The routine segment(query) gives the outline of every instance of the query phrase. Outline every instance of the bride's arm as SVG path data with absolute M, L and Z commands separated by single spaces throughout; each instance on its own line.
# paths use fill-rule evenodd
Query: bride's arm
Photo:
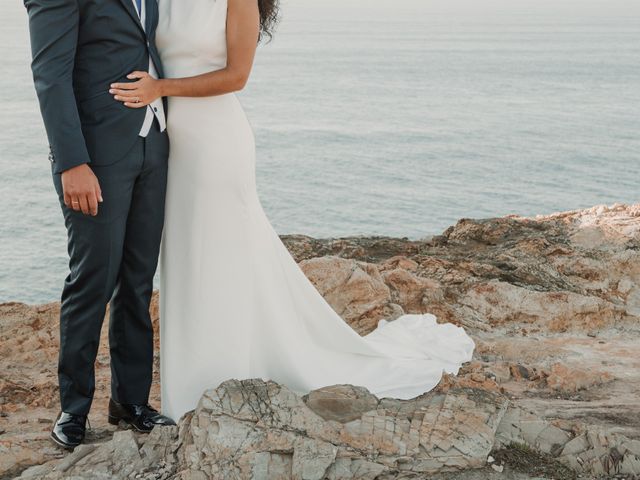
M 227 65 L 223 69 L 191 77 L 168 79 L 154 79 L 146 72 L 134 72 L 127 77 L 139 81 L 128 83 L 113 83 L 109 92 L 113 94 L 115 99 L 123 102 L 126 106 L 134 108 L 144 107 L 159 97 L 170 96 L 199 97 L 214 96 L 241 90 L 247 82 L 252 66 L 257 45 L 260 25 L 260 18 L 257 0 L 228 0 L 227 25 L 226 29 L 227 51 Z

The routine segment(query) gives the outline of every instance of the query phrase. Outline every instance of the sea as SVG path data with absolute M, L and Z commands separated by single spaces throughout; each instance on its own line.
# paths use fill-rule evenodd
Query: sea
M 259 196 L 272 224 L 279 233 L 331 237 L 354 235 L 383 235 L 418 239 L 440 233 L 462 217 L 483 218 L 510 214 L 533 215 L 614 203 L 640 202 L 640 2 L 621 0 L 281 0 L 281 21 L 272 42 L 259 46 L 250 82 L 238 95 L 253 126 L 257 144 L 257 176 Z M 17 301 L 35 304 L 58 300 L 67 269 L 66 231 L 51 179 L 46 138 L 32 83 L 27 17 L 22 0 L 2 0 L 0 10 L 0 302 Z

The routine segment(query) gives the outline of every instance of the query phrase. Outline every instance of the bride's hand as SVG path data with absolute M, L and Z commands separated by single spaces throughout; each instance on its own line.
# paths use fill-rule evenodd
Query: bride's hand
M 138 79 L 137 81 L 128 83 L 112 83 L 109 92 L 113 95 L 116 100 L 123 102 L 125 106 L 132 108 L 140 108 L 148 105 L 155 100 L 161 97 L 160 85 L 160 81 L 152 77 L 146 72 L 135 71 L 126 76 L 131 79 Z

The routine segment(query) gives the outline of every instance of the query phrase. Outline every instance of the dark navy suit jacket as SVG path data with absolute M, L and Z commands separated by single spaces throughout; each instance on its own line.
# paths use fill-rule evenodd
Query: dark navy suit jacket
M 127 82 L 126 75 L 135 70 L 148 71 L 150 55 L 161 78 L 163 74 L 162 64 L 155 45 L 155 32 L 158 20 L 157 0 L 146 0 L 146 34 L 141 24 L 133 0 L 23 0 L 28 12 L 32 55 L 32 69 L 35 86 L 50 146 L 50 157 L 55 174 L 81 164 L 108 165 L 121 159 L 133 146 L 145 117 L 145 108 L 132 109 L 115 100 L 108 91 L 112 82 Z

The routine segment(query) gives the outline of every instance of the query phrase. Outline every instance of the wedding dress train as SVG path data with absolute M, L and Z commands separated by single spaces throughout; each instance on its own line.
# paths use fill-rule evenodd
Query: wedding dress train
M 462 328 L 449 324 L 437 324 L 434 315 L 405 315 L 391 322 L 381 321 L 376 331 L 361 337 L 333 310 L 297 265 L 267 218 L 258 197 L 255 176 L 255 146 L 252 128 L 235 93 L 205 98 L 169 98 L 168 129 L 171 144 L 164 233 L 161 255 L 160 337 L 161 349 L 161 399 L 163 413 L 177 419 L 196 406 L 203 391 L 231 378 L 270 378 L 301 394 L 326 385 L 345 383 L 364 386 L 379 397 L 412 398 L 433 388 L 440 380 L 443 372 L 457 373 L 461 364 L 471 359 L 475 344 Z M 219 69 L 226 65 L 226 0 L 161 0 L 157 40 L 167 77 L 184 77 Z

